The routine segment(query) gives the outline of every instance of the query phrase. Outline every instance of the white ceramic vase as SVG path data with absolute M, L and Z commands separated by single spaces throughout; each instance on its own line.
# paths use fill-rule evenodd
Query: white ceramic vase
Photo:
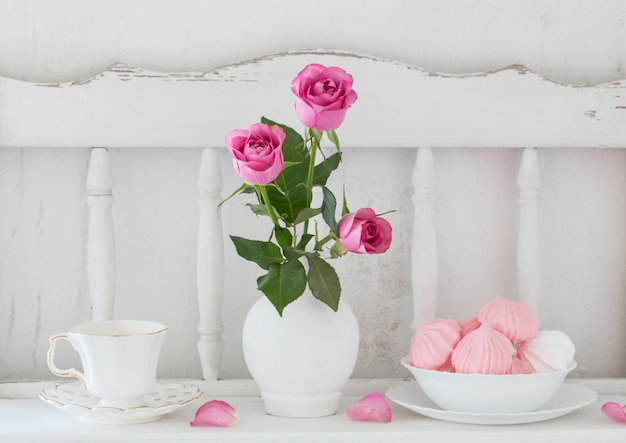
M 265 410 L 268 414 L 285 417 L 320 417 L 336 414 L 342 389 L 352 373 L 358 353 L 359 335 L 358 323 L 349 304 L 341 299 L 336 313 L 306 290 L 304 294 L 285 308 L 281 318 L 267 297 L 261 297 L 250 309 L 243 326 L 243 352 L 248 369 L 260 388 Z

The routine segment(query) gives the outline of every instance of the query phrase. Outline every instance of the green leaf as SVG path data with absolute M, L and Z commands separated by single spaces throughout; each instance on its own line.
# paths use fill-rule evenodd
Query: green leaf
M 347 201 L 345 193 L 345 188 L 344 186 L 343 193 L 342 214 L 342 217 L 349 213 L 350 213 L 350 211 L 347 205 Z
M 283 155 L 286 161 L 293 162 L 301 161 L 305 152 L 304 145 L 304 140 L 300 134 L 290 127 L 273 121 L 262 116 L 261 122 L 271 126 L 277 125 L 281 127 L 285 133 L 286 137 L 283 143 Z M 299 160 L 292 157 L 293 154 L 298 154 Z M 285 148 L 287 148 L 287 153 L 285 149 Z
M 330 131 L 326 131 L 326 133 L 329 139 L 334 145 L 339 153 L 340 151 L 341 153 L 340 142 L 339 144 L 339 139 L 335 130 L 328 130 Z
M 265 205 L 255 204 L 249 204 L 245 205 L 248 206 L 255 215 L 269 216 L 269 214 L 266 206 Z
M 333 193 L 326 186 L 322 187 L 323 195 L 323 199 L 321 208 L 322 212 L 322 216 L 325 221 L 333 233 L 337 234 L 337 222 L 335 217 L 336 207 L 336 200 Z
M 275 183 L 283 193 L 295 187 L 299 184 L 304 183 L 308 173 L 308 156 L 305 156 L 300 162 L 291 164 L 287 167 L 285 167 L 277 177 Z
M 301 146 L 291 146 L 284 142 L 283 141 L 282 150 L 284 161 L 284 168 L 292 167 L 292 165 L 301 163 L 305 159 L 307 152 L 302 150 Z
M 309 266 L 309 270 L 307 274 L 307 279 L 309 287 L 314 296 L 321 301 L 329 306 L 332 310 L 337 312 L 341 290 L 340 282 L 338 277 L 334 268 L 323 259 L 316 255 L 312 254 L 306 254 Z
M 337 168 L 341 161 L 341 153 L 335 153 L 321 162 L 315 166 L 314 172 L 313 185 L 321 186 L 325 185 L 332 172 Z
M 297 299 L 305 290 L 307 281 L 305 268 L 299 260 L 291 260 L 280 264 L 272 264 L 269 268 L 268 273 L 258 278 L 257 283 L 258 289 L 262 291 L 274 306 L 277 310 L 280 316 L 287 305 Z
M 285 194 L 284 194 L 275 188 L 268 187 L 268 193 L 271 204 L 275 209 L 280 217 L 289 225 L 293 225 L 298 215 L 303 209 L 307 207 L 307 192 L 305 184 L 300 184 Z
M 281 250 L 275 243 L 247 239 L 240 237 L 231 235 L 230 237 L 234 244 L 237 252 L 242 258 L 256 263 L 263 269 L 269 269 L 272 264 L 281 263 L 284 259 L 281 254 Z
M 294 219 L 294 224 L 297 224 L 314 217 L 320 214 L 323 211 L 319 208 L 305 208 L 299 212 L 295 220 Z
M 289 229 L 278 226 L 274 226 L 274 232 L 275 236 L 278 243 L 282 248 L 290 247 L 293 241 L 293 237 Z
M 309 128 L 308 131 L 309 135 L 314 139 L 317 144 L 317 146 L 319 146 L 324 132 L 315 129 Z
M 222 206 L 222 204 L 223 204 L 232 198 L 240 193 L 247 193 L 254 192 L 254 187 L 244 182 L 241 186 L 232 193 L 218 204 L 218 208 Z
M 296 260 L 297 260 L 306 254 L 306 251 L 291 247 L 286 247 L 284 248 L 283 249 L 283 253 L 287 261 Z

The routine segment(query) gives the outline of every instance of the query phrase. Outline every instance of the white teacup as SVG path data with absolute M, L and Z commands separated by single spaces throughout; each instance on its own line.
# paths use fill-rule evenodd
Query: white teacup
M 75 377 L 79 379 L 87 391 L 100 398 L 99 406 L 122 408 L 127 408 L 140 405 L 142 396 L 154 390 L 156 379 L 156 370 L 161 346 L 168 327 L 157 322 L 128 320 L 106 320 L 80 324 L 71 328 L 67 332 L 51 336 L 47 362 L 50 369 L 55 375 L 63 377 Z M 59 369 L 54 362 L 55 347 L 59 339 L 67 340 L 79 354 L 84 372 L 73 369 Z

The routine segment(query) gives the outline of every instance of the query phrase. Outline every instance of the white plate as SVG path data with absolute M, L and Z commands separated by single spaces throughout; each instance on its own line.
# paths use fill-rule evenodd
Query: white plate
M 563 383 L 554 396 L 542 407 L 536 411 L 517 413 L 473 413 L 444 410 L 435 405 L 422 391 L 416 382 L 407 382 L 390 388 L 386 393 L 387 397 L 392 401 L 410 410 L 429 417 L 445 421 L 474 424 L 500 425 L 519 424 L 537 422 L 551 419 L 562 416 L 591 403 L 597 399 L 597 393 L 585 387 L 570 383 Z
M 197 387 L 180 383 L 164 385 L 156 384 L 154 391 L 142 397 L 143 404 L 130 408 L 98 407 L 99 399 L 85 390 L 80 383 L 63 383 L 50 388 L 44 389 L 39 397 L 47 403 L 59 409 L 92 422 L 112 424 L 127 424 L 144 423 L 156 420 L 164 415 L 189 404 L 200 398 L 203 394 Z

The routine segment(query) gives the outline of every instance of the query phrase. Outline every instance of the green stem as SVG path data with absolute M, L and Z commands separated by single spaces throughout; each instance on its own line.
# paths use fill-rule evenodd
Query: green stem
M 333 236 L 329 235 L 327 235 L 327 236 L 320 240 L 316 242 L 314 250 L 321 250 L 324 245 L 328 242 L 333 239 Z
M 311 207 L 312 197 L 312 192 L 314 173 L 315 162 L 318 145 L 318 139 L 309 129 L 308 134 L 311 138 L 310 160 L 307 178 L 306 189 L 307 187 L 307 207 Z M 308 234 L 308 230 L 309 220 L 305 220 L 304 225 L 304 234 Z
M 263 200 L 268 211 L 268 214 L 271 219 L 274 226 L 278 225 L 278 221 L 276 215 L 272 206 L 271 206 L 269 198 L 266 187 L 261 185 L 255 185 L 256 190 L 261 194 Z

